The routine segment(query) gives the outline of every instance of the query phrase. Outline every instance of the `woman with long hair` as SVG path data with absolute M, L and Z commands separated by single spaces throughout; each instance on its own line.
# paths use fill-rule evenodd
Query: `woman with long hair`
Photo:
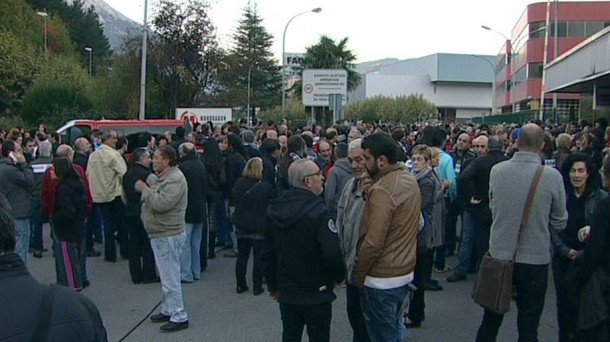
M 556 292 L 557 315 L 559 330 L 559 342 L 570 341 L 575 330 L 574 309 L 571 304 L 574 300 L 573 295 L 569 290 L 564 278 L 571 264 L 578 256 L 585 245 L 578 239 L 578 230 L 590 225 L 596 206 L 608 196 L 601 188 L 596 180 L 596 173 L 593 169 L 590 157 L 582 153 L 574 153 L 567 157 L 562 167 L 562 171 L 566 193 L 566 203 L 568 214 L 568 220 L 566 228 L 559 233 L 551 231 L 552 240 L 554 245 L 554 252 L 552 260 L 553 276 Z
M 60 157 L 53 160 L 53 169 L 56 177 L 59 181 L 57 188 L 53 211 L 53 232 L 57 241 L 55 264 L 58 284 L 80 291 L 82 287 L 81 271 L 79 267 L 81 258 L 84 252 L 85 218 L 86 218 L 87 202 L 85 195 L 85 185 L 69 159 L 64 157 Z
M 238 294 L 248 290 L 246 275 L 247 265 L 251 249 L 253 253 L 253 261 L 252 282 L 254 295 L 258 295 L 264 292 L 262 285 L 263 271 L 260 256 L 262 248 L 266 213 L 269 200 L 273 198 L 274 192 L 272 185 L 263 180 L 263 162 L 261 158 L 255 156 L 246 163 L 242 175 L 236 182 L 231 194 L 231 202 L 235 205 L 235 209 L 231 217 L 231 221 L 235 228 L 238 252 L 235 271 L 237 284 L 236 290 Z

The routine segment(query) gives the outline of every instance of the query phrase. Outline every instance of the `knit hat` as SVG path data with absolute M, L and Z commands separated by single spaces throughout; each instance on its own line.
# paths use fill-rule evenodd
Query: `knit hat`
M 520 128 L 515 128 L 511 133 L 511 139 L 513 140 L 517 140 L 519 138 L 521 130 Z

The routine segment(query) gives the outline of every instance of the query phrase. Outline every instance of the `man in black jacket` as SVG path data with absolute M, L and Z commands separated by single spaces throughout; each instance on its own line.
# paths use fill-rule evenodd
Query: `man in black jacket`
M 314 162 L 306 159 L 293 161 L 288 170 L 288 176 L 291 189 L 278 199 L 272 202 L 267 211 L 267 224 L 262 256 L 269 291 L 273 299 L 279 302 L 283 326 L 283 341 L 300 341 L 305 324 L 311 341 L 328 341 L 330 337 L 330 327 L 332 312 L 331 304 L 336 297 L 333 291 L 334 284 L 342 281 L 345 277 L 345 270 L 339 245 L 336 226 L 327 207 L 319 196 L 323 189 L 323 173 Z
M 146 181 L 152 175 L 152 171 L 150 167 L 151 161 L 150 153 L 147 148 L 140 147 L 133 151 L 132 158 L 132 164 L 123 178 L 123 183 L 124 197 L 126 201 L 125 220 L 129 230 L 129 268 L 131 277 L 134 284 L 155 282 L 157 278 L 155 271 L 155 261 L 149 238 L 140 217 L 141 211 L 141 193 L 135 190 L 135 183 L 139 180 Z
M 489 207 L 489 187 L 490 175 L 492 167 L 499 163 L 508 159 L 502 152 L 503 142 L 498 136 L 492 136 L 488 141 L 488 152 L 474 160 L 468 168 L 460 173 L 459 181 L 462 186 L 465 187 L 464 191 L 470 198 L 470 203 L 473 207 L 473 211 L 476 223 L 476 227 L 474 237 L 476 249 L 476 256 L 475 265 L 479 264 L 483 256 L 489 248 L 490 231 L 492 220 L 491 211 Z
M 0 341 L 107 341 L 106 331 L 96 306 L 90 299 L 70 289 L 59 286 L 49 286 L 41 284 L 32 277 L 20 257 L 14 252 L 15 244 L 15 228 L 10 206 L 6 198 L 0 194 L 0 291 L 2 295 L 0 317 L 2 324 L 0 331 Z
M 207 246 L 207 221 L 205 199 L 206 201 L 207 176 L 206 169 L 196 154 L 196 148 L 194 144 L 190 143 L 184 143 L 179 146 L 180 163 L 179 167 L 186 179 L 188 186 L 188 200 L 185 217 L 186 243 L 180 258 L 181 268 L 181 281 L 185 283 L 190 283 L 201 278 L 201 273 L 207 266 L 207 258 L 203 260 L 204 264 L 201 264 L 200 254 L 200 246 Z M 207 256 L 207 251 L 201 255 Z
M 276 168 L 277 162 L 281 155 L 281 147 L 279 141 L 276 139 L 267 138 L 269 139 L 265 139 L 261 145 L 260 149 L 262 153 L 263 167 L 263 180 L 267 182 L 272 185 L 275 190 L 276 188 Z

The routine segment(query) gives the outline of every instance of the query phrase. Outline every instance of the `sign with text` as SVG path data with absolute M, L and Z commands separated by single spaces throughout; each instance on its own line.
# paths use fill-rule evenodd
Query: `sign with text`
M 348 74 L 346 70 L 340 69 L 307 69 L 303 71 L 302 93 L 303 105 L 308 106 L 329 107 L 329 95 L 333 94 L 342 95 L 342 105 L 346 104 L 347 86 Z
M 187 116 L 192 123 L 198 122 L 202 124 L 210 120 L 214 125 L 220 126 L 227 122 L 232 120 L 232 108 L 176 108 L 175 113 L 175 118 L 179 120 L 184 120 Z

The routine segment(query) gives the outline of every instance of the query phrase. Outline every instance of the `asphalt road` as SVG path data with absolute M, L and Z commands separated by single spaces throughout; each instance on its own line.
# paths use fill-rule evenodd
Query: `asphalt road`
M 235 259 L 220 256 L 209 262 L 208 270 L 202 275 L 202 280 L 183 286 L 186 309 L 189 316 L 190 327 L 182 331 L 168 334 L 160 332 L 159 325 L 146 320 L 130 335 L 123 341 L 144 341 L 148 342 L 163 341 L 281 341 L 281 323 L 278 305 L 265 294 L 254 296 L 251 291 L 236 295 L 234 273 Z M 105 262 L 102 257 L 88 258 L 89 278 L 92 284 L 83 293 L 95 302 L 101 314 L 110 341 L 118 341 L 148 315 L 161 299 L 161 284 L 135 285 L 131 283 L 126 259 L 114 263 Z M 444 291 L 426 293 L 426 319 L 421 328 L 407 330 L 407 341 L 473 341 L 482 316 L 482 309 L 469 299 L 474 277 L 469 276 L 467 281 L 449 284 L 444 279 L 448 274 L 432 275 L 445 287 Z M 337 288 L 338 299 L 333 303 L 333 315 L 331 333 L 331 341 L 351 341 L 351 331 L 345 309 L 345 289 Z M 554 290 L 549 269 L 549 283 L 544 310 L 539 330 L 539 341 L 557 341 L 557 330 Z M 47 251 L 42 259 L 29 258 L 29 268 L 33 276 L 43 283 L 55 283 L 55 273 L 52 254 Z M 517 341 L 516 316 L 515 306 L 505 317 L 498 341 Z M 448 259 L 448 265 L 456 264 L 455 256 Z M 98 250 L 103 250 L 102 245 L 95 245 Z M 306 332 L 302 341 L 307 341 Z

